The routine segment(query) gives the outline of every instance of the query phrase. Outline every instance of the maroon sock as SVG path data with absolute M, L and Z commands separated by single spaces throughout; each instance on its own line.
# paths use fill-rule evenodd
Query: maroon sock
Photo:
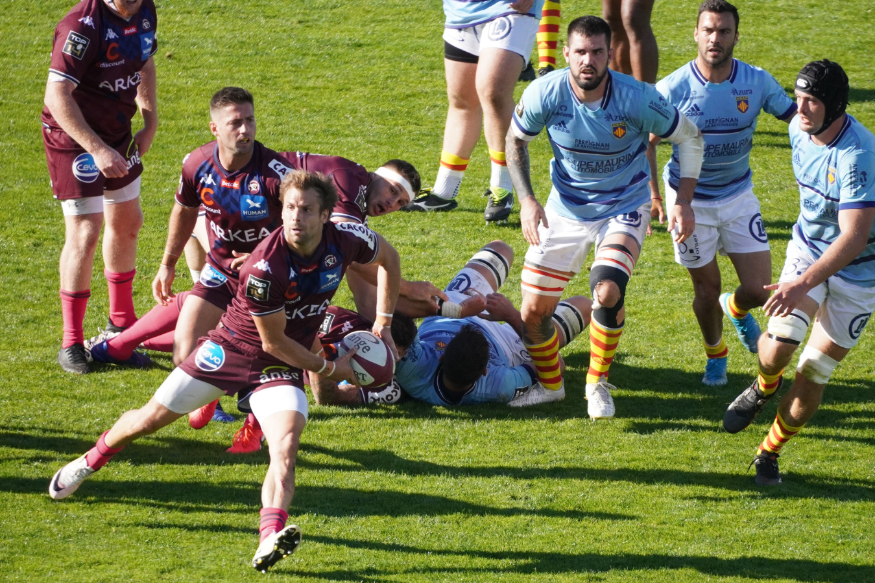
M 261 426 L 256 417 L 253 413 L 249 413 L 247 417 L 247 423 L 255 430 L 261 430 Z
M 278 508 L 269 508 L 265 507 L 260 510 L 260 542 L 273 533 L 278 532 L 283 529 L 288 518 L 288 513 Z
M 155 351 L 169 353 L 173 353 L 173 346 L 175 331 L 172 330 L 159 336 L 144 341 L 142 344 L 144 348 Z
M 94 470 L 98 470 L 108 463 L 113 456 L 122 450 L 124 446 L 117 448 L 111 448 L 105 444 L 105 437 L 108 431 L 101 435 L 95 446 L 86 453 L 86 461 L 89 467 Z
M 126 360 L 140 344 L 169 332 L 170 336 L 170 352 L 172 352 L 172 338 L 179 315 L 179 309 L 176 302 L 171 302 L 166 305 L 158 304 L 132 325 L 120 334 L 108 341 L 108 352 L 111 357 L 122 360 Z
M 66 348 L 75 344 L 80 344 L 84 343 L 83 324 L 88 301 L 90 297 L 90 290 L 76 291 L 70 291 L 60 290 L 60 295 L 62 307 L 63 327 L 63 332 L 62 347 Z
M 103 270 L 108 283 L 109 299 L 109 312 L 110 320 L 114 325 L 123 328 L 131 327 L 137 320 L 134 308 L 132 293 L 133 282 L 136 270 L 125 273 L 115 273 L 108 270 Z

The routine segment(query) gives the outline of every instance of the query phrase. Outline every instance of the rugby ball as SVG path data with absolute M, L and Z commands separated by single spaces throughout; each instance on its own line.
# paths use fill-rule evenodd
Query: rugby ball
M 384 341 L 373 333 L 366 331 L 356 331 L 347 335 L 338 346 L 338 353 L 341 357 L 354 348 L 359 349 L 351 360 L 351 366 L 362 387 L 369 388 L 384 386 L 391 383 L 394 374 L 395 364 L 391 351 Z

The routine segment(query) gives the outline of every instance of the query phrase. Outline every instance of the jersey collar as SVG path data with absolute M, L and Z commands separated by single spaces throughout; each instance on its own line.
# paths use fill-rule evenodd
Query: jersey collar
M 254 142 L 253 154 L 248 163 L 243 167 L 233 172 L 228 172 L 222 164 L 218 155 L 218 142 L 214 140 L 213 156 L 214 166 L 223 177 L 228 178 L 240 174 L 248 174 L 250 170 L 260 157 L 261 144 L 257 141 Z
M 689 64 L 692 75 L 702 86 L 706 86 L 709 82 L 698 68 L 695 58 Z M 738 71 L 738 61 L 733 57 L 731 71 L 727 80 L 730 84 L 735 82 Z M 722 84 L 712 84 L 715 86 L 723 85 Z
M 593 111 L 586 107 L 576 94 L 571 84 L 571 76 L 570 71 L 566 80 L 568 88 L 576 107 L 584 109 L 591 113 L 595 113 L 606 110 L 612 98 L 612 85 L 613 87 L 612 73 L 610 69 L 608 69 L 606 77 L 606 84 L 605 91 L 598 110 Z
M 474 390 L 476 383 L 472 384 L 471 388 L 461 394 L 457 391 L 452 391 L 447 388 L 442 379 L 442 365 L 439 365 L 436 372 L 433 384 L 436 392 L 441 400 L 450 405 L 459 405 L 466 395 L 470 393 Z

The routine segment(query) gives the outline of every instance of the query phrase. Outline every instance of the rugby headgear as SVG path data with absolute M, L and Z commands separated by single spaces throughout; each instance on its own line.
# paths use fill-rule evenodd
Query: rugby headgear
M 814 97 L 823 102 L 826 108 L 826 113 L 822 126 L 812 135 L 818 135 L 827 129 L 831 124 L 845 113 L 849 98 L 849 85 L 848 78 L 841 66 L 834 62 L 825 59 L 808 63 L 798 74 L 795 84 L 796 90 Z

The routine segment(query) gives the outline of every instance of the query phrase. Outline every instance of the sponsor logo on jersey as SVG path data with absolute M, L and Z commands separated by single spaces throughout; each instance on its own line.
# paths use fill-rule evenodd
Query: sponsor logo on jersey
M 225 360 L 225 353 L 223 347 L 213 342 L 208 340 L 201 345 L 196 355 L 195 363 L 198 368 L 207 372 L 213 372 L 221 368 Z
M 245 296 L 261 302 L 267 301 L 269 293 L 271 282 L 266 280 L 261 279 L 251 274 L 248 276 Z
M 267 273 L 272 273 L 272 271 L 269 264 L 264 258 L 255 263 L 253 267 Z
M 836 180 L 836 175 L 837 171 L 836 168 L 829 166 L 828 169 L 827 179 L 829 184 L 834 184 Z
M 507 16 L 503 16 L 490 22 L 485 28 L 487 38 L 492 41 L 498 41 L 507 37 L 512 32 L 512 22 Z
M 90 39 L 87 37 L 71 30 L 68 35 L 62 50 L 63 53 L 70 55 L 79 60 L 82 60 L 90 43 Z
M 80 182 L 87 183 L 91 183 L 95 182 L 100 174 L 100 172 L 94 160 L 93 156 L 89 153 L 83 153 L 76 157 L 73 162 L 72 167 L 73 174 Z
M 350 233 L 367 242 L 369 248 L 374 250 L 376 243 L 376 236 L 374 232 L 362 225 L 350 222 L 340 222 L 335 224 L 335 228 L 340 231 Z
M 319 293 L 337 288 L 341 280 L 341 268 L 338 267 L 329 271 L 321 272 L 319 273 L 320 281 Z
M 754 90 L 750 89 L 739 89 L 733 88 L 731 92 L 732 95 L 752 95 Z
M 93 20 L 91 16 L 86 16 L 77 20 L 82 23 L 86 26 L 88 26 L 94 29 L 95 25 Z
M 206 264 L 201 272 L 199 283 L 209 288 L 215 288 L 225 284 L 227 280 L 227 276 L 226 276 L 208 264 Z
M 330 254 L 325 257 L 324 261 L 324 265 L 329 268 L 333 267 L 337 262 L 337 260 L 336 256 Z
M 141 80 L 139 72 L 136 72 L 129 76 L 118 78 L 111 82 L 105 80 L 100 83 L 99 87 L 116 93 L 133 88 L 139 85 Z
M 757 213 L 749 220 L 749 230 L 754 239 L 762 243 L 766 243 L 768 240 L 761 214 Z
M 717 117 L 707 119 L 705 123 L 705 127 L 707 128 L 719 126 L 738 126 L 738 117 Z
M 595 150 L 609 150 L 609 144 L 585 139 L 581 139 L 575 138 L 575 147 L 577 148 Z
M 742 113 L 746 113 L 749 108 L 749 100 L 748 96 L 738 96 L 734 99 L 736 99 L 736 106 L 738 110 Z
M 146 62 L 151 56 L 153 51 L 154 39 L 154 32 L 150 32 L 140 35 L 141 53 L 141 59 Z
M 134 25 L 123 29 L 123 33 L 125 36 L 129 36 L 138 32 L 136 25 Z
M 239 180 L 233 181 L 227 180 L 223 178 L 221 180 L 221 186 L 224 188 L 230 188 L 239 190 L 240 186 Z
M 114 42 L 107 45 L 106 56 L 107 61 L 116 61 L 119 57 L 118 48 L 119 44 Z M 105 66 L 107 65 L 101 62 L 101 66 Z
M 211 221 L 210 226 L 216 237 L 224 241 L 244 243 L 249 242 L 258 241 L 268 236 L 270 232 L 267 228 L 263 227 L 259 230 L 254 228 L 245 230 L 237 229 L 225 229 L 217 225 Z M 221 213 L 221 211 L 215 210 L 205 207 L 209 212 Z
M 269 212 L 267 201 L 265 197 L 261 196 L 246 194 L 241 197 L 241 216 L 244 221 L 254 221 L 268 218 Z
M 685 116 L 690 117 L 696 117 L 704 115 L 704 114 L 697 104 L 694 104 L 687 109 L 684 113 Z
M 151 23 L 148 21 L 149 20 L 144 18 L 142 22 L 142 28 L 145 30 L 149 30 L 151 27 Z
M 284 293 L 284 296 L 288 303 L 294 303 L 300 300 L 300 298 L 297 293 L 297 281 L 291 281 L 287 289 Z
M 620 139 L 626 135 L 627 131 L 627 126 L 625 122 L 618 123 L 612 123 L 612 133 L 615 138 Z
M 857 340 L 870 319 L 871 314 L 860 314 L 852 319 L 848 329 L 850 337 L 853 339 Z
M 277 160 L 272 160 L 268 165 L 268 167 L 278 174 L 281 177 L 285 177 L 288 173 L 292 172 L 292 169 L 286 166 Z
M 327 334 L 330 330 L 334 320 L 337 314 L 330 313 L 326 313 L 326 315 L 321 325 L 320 324 L 319 332 L 323 334 Z
M 325 299 L 321 304 L 312 304 L 299 307 L 291 311 L 287 308 L 286 313 L 286 319 L 304 319 L 309 317 L 318 316 L 325 312 L 330 304 L 330 300 Z
M 249 183 L 247 187 L 249 194 L 258 194 L 261 188 L 259 183 L 256 179 L 252 179 Z
M 269 382 L 278 381 L 299 380 L 299 373 L 293 372 L 288 366 L 275 365 L 269 366 L 262 370 L 259 379 L 259 383 L 262 384 Z
M 562 120 L 556 124 L 552 126 L 553 129 L 560 132 L 565 133 L 570 133 L 564 120 Z
M 652 101 L 648 104 L 648 108 L 655 112 L 662 117 L 669 120 L 670 111 L 675 109 L 669 105 L 665 98 L 660 95 L 658 101 Z

